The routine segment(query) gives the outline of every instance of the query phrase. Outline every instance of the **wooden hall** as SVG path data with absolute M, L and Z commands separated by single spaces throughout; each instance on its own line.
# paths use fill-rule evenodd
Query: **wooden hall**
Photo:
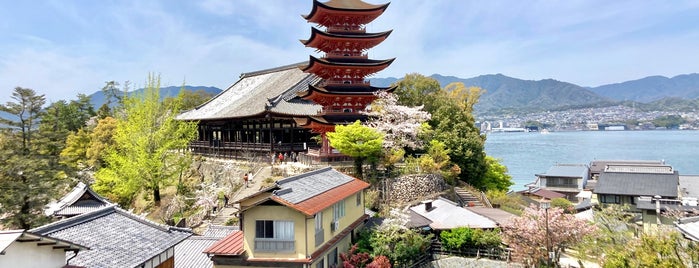
M 322 162 L 343 160 L 347 158 L 331 148 L 325 134 L 334 131 L 334 125 L 366 120 L 365 109 L 376 97 L 374 93 L 393 89 L 373 87 L 366 78 L 388 67 L 395 59 L 379 60 L 369 59 L 367 51 L 387 38 L 391 31 L 367 34 L 365 26 L 383 13 L 389 4 L 376 5 L 357 0 L 333 0 L 325 2 L 314 0 L 311 12 L 303 18 L 318 25 L 311 30 L 311 38 L 301 41 L 305 46 L 314 48 L 324 54 L 318 58 L 311 55 L 309 61 L 275 68 L 242 74 L 237 82 L 209 101 L 193 110 L 179 114 L 178 119 L 199 122 L 199 137 L 190 146 L 195 153 L 228 157 L 246 157 L 251 153 L 269 155 L 283 153 L 286 157 L 299 155 Z

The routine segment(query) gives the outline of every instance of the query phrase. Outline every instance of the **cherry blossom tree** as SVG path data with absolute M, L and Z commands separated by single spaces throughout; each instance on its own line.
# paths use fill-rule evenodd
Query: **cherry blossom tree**
M 382 91 L 375 93 L 379 98 L 372 103 L 371 112 L 365 113 L 371 117 L 365 124 L 384 133 L 385 133 L 383 145 L 384 148 L 403 148 L 405 147 L 413 149 L 421 148 L 423 146 L 422 141 L 419 137 L 422 130 L 423 126 L 431 117 L 429 113 L 422 110 L 423 106 L 411 107 L 399 105 L 397 97 L 393 94 Z
M 513 219 L 510 223 L 503 226 L 503 241 L 515 251 L 512 258 L 528 266 L 535 266 L 547 261 L 549 249 L 553 254 L 552 262 L 557 263 L 562 250 L 579 242 L 586 236 L 595 232 L 596 227 L 585 220 L 576 218 L 574 215 L 563 213 L 562 209 L 554 207 L 547 209 L 538 208 L 534 205 L 530 205 L 520 217 Z

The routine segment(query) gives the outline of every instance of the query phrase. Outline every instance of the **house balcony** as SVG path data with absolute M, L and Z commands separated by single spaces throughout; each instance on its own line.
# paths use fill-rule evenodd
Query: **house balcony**
M 262 238 L 255 238 L 254 243 L 255 243 L 254 247 L 255 251 L 266 252 L 294 252 L 295 248 L 295 241 L 293 240 L 268 239 Z

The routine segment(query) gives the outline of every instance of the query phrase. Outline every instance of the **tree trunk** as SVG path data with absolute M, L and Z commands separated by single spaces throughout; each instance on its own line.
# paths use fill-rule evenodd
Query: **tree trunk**
M 363 180 L 363 164 L 364 158 L 360 157 L 356 157 L 354 158 L 355 172 L 355 176 L 358 178 Z
M 157 184 L 153 189 L 153 194 L 154 202 L 158 205 L 159 205 L 161 200 L 160 195 L 159 187 Z

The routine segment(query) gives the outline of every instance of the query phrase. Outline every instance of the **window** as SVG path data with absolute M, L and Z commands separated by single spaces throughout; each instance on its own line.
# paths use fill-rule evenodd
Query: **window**
M 322 224 L 322 212 L 318 212 L 315 216 L 315 230 L 318 231 L 323 229 Z
M 315 268 L 324 268 L 324 259 L 320 259 L 319 262 L 316 263 Z
M 328 265 L 328 267 L 333 268 L 338 267 L 338 250 L 339 249 L 335 248 L 327 255 Z
M 333 206 L 333 219 L 336 221 L 345 216 L 345 205 L 344 200 L 341 200 Z
M 294 225 L 292 221 L 257 220 L 255 223 L 255 250 L 266 251 L 294 251 Z
M 361 204 L 361 196 L 362 192 L 358 192 L 356 196 L 356 206 L 360 206 Z
M 600 197 L 600 201 L 603 203 L 609 203 L 620 204 L 620 196 L 618 195 L 601 195 Z

